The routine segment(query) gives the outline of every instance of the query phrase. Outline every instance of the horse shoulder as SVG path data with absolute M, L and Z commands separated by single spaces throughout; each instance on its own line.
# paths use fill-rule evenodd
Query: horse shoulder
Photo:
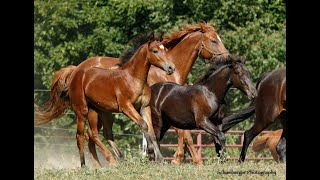
M 215 113 L 218 108 L 218 104 L 216 96 L 213 92 L 209 91 L 205 86 L 194 86 L 193 97 L 192 96 L 193 102 L 193 104 L 196 108 L 201 107 L 203 110 L 208 111 L 209 114 Z
M 150 87 L 146 84 L 145 84 L 141 94 L 139 95 L 138 96 L 136 100 L 134 100 L 134 102 L 136 109 L 141 109 L 139 108 L 144 107 L 148 106 L 151 98 L 151 91 Z

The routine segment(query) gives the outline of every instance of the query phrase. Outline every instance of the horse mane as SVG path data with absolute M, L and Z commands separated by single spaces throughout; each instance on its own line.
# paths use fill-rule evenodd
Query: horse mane
M 162 43 L 165 47 L 169 49 L 174 47 L 176 45 L 187 35 L 194 32 L 198 31 L 205 32 L 203 33 L 210 31 L 216 31 L 212 26 L 205 22 L 201 22 L 197 25 L 186 25 L 182 30 L 174 32 L 168 37 L 165 37 Z
M 224 68 L 226 66 L 231 64 L 233 62 L 231 61 L 236 61 L 241 59 L 244 58 L 244 57 L 233 54 L 230 54 L 229 58 L 223 61 L 219 61 L 212 63 L 211 64 L 206 74 L 197 80 L 194 84 L 202 84 L 204 82 L 212 75 L 216 72 L 218 72 Z
M 205 82 L 210 76 L 218 72 L 228 65 L 230 65 L 230 61 L 220 61 L 216 63 L 211 63 L 211 64 L 207 72 L 207 73 L 197 80 L 196 81 L 194 84 L 201 84 Z
M 142 45 L 148 42 L 148 33 L 141 33 L 131 39 L 128 43 L 128 45 L 129 47 L 124 50 L 121 54 L 119 58 L 120 62 L 121 63 L 117 64 L 117 65 L 121 66 L 125 64 L 129 61 L 138 50 L 139 49 L 140 49 Z

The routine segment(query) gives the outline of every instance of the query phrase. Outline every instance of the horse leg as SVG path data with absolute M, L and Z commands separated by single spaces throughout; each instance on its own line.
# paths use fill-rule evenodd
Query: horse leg
M 215 145 L 215 148 L 217 156 L 219 157 L 222 155 L 220 154 L 222 147 L 221 149 L 221 145 L 218 143 L 219 141 L 216 136 L 213 136 L 213 141 Z
M 91 152 L 92 160 L 94 167 L 99 168 L 101 167 L 101 163 L 99 161 L 96 150 L 94 141 L 92 139 L 92 132 L 90 127 L 87 128 L 86 138 L 88 141 L 88 147 L 90 154 Z M 102 124 L 98 123 L 98 132 L 101 128 L 101 125 Z M 90 114 L 90 111 L 89 112 Z
M 279 156 L 279 162 L 281 163 L 285 163 L 286 161 L 286 138 L 284 133 L 286 132 L 284 131 L 283 131 L 280 139 L 278 143 L 277 144 L 276 149 L 277 153 Z
M 254 128 L 254 126 L 248 130 L 247 129 L 244 133 L 244 137 L 243 144 L 240 157 L 239 161 L 242 162 L 245 160 L 245 156 L 246 156 L 247 149 L 249 145 L 252 141 L 259 133 L 263 131 L 264 127 L 262 129 L 262 126 L 256 126 L 260 128 Z
M 118 148 L 114 140 L 112 129 L 113 123 L 113 118 L 112 113 L 102 113 L 104 114 L 100 114 L 101 120 L 103 127 L 103 134 L 108 143 L 112 148 L 114 152 L 119 160 L 123 160 L 123 158 L 122 154 Z
M 278 163 L 279 163 L 279 158 L 276 148 L 276 146 L 269 146 L 269 148 L 271 152 L 271 154 L 274 160 Z
M 220 153 L 222 149 L 220 143 L 219 145 L 219 141 L 216 136 L 213 136 L 213 143 L 215 144 L 215 148 L 217 156 L 220 157 L 221 157 L 221 154 Z M 222 133 L 222 124 L 221 124 L 219 125 L 218 126 L 219 129 Z
M 122 107 L 122 112 L 135 122 L 140 128 L 144 134 L 147 141 L 148 152 L 149 156 L 153 151 L 154 153 L 154 148 L 152 143 L 151 138 L 149 135 L 148 130 L 148 125 L 146 121 L 144 121 L 144 120 L 140 115 L 135 109 L 133 105 L 130 103 L 123 103 L 125 104 L 120 104 L 120 107 Z M 119 100 L 119 102 L 123 102 L 121 101 Z
M 211 134 L 217 138 L 218 139 L 217 143 L 219 143 L 221 147 L 223 155 L 226 151 L 225 146 L 225 141 L 226 141 L 224 133 L 223 134 L 219 127 L 220 126 L 216 126 L 206 117 L 203 118 L 197 118 L 196 123 L 197 121 L 198 126 L 199 126 L 207 132 Z M 221 156 L 219 157 L 223 160 L 221 161 L 225 161 L 225 159 L 224 154 L 223 156 Z
M 153 146 L 150 146 L 150 148 L 148 143 L 147 147 L 148 145 L 148 152 L 151 158 L 152 159 L 153 159 L 152 155 L 152 151 L 153 151 L 155 156 L 154 159 L 156 161 L 161 160 L 163 159 L 162 155 L 160 151 L 159 145 L 156 138 L 152 123 L 151 113 L 151 109 L 150 106 L 142 106 L 140 110 L 140 114 L 142 115 L 143 120 L 147 123 L 148 127 L 148 135 L 152 142 Z M 147 136 L 146 137 L 147 139 Z
M 281 137 L 278 143 L 277 144 L 276 149 L 279 156 L 279 159 L 280 163 L 285 163 L 286 161 L 286 120 L 287 119 L 284 118 L 280 119 L 283 127 L 283 131 L 281 135 Z
M 77 144 L 79 151 L 81 167 L 84 167 L 85 165 L 84 148 L 84 141 L 85 139 L 84 134 L 85 118 L 81 112 L 77 111 L 75 111 L 75 112 L 77 119 L 77 132 L 76 134 Z
M 184 138 L 184 133 L 185 131 L 181 129 L 175 128 L 174 128 L 178 136 L 178 143 L 177 150 L 176 150 L 174 159 L 170 162 L 177 165 L 180 165 L 181 164 L 181 160 L 184 155 L 184 142 L 183 144 Z
M 88 118 L 89 126 L 91 130 L 91 138 L 94 143 L 98 145 L 104 155 L 106 159 L 109 163 L 110 166 L 112 166 L 116 164 L 116 162 L 112 154 L 102 142 L 99 136 L 98 129 L 98 115 L 95 111 L 94 114 L 92 111 L 94 110 L 90 109 L 89 108 Z
M 244 139 L 242 148 L 239 160 L 239 162 L 244 162 L 247 150 L 249 145 L 255 137 L 259 134 L 265 129 L 272 123 L 274 122 L 278 115 L 279 115 L 277 110 L 272 104 L 270 105 L 262 103 L 256 103 L 256 118 L 254 122 L 254 124 L 250 129 L 245 131 L 244 135 Z
M 202 164 L 200 159 L 194 146 L 194 145 L 191 134 L 189 130 L 184 130 L 184 137 L 185 143 L 186 143 L 190 153 L 192 157 L 193 161 L 196 165 L 200 165 Z

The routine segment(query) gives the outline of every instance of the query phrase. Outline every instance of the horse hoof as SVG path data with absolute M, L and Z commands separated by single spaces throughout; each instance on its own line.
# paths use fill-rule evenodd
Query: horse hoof
M 171 164 L 176 165 L 180 165 L 182 163 L 179 161 L 174 159 L 174 160 L 171 161 Z
M 202 166 L 202 161 L 198 161 L 200 162 L 194 162 L 195 166 L 199 167 Z
M 113 162 L 111 163 L 110 161 L 109 165 L 110 167 L 114 167 L 117 166 L 117 162 Z

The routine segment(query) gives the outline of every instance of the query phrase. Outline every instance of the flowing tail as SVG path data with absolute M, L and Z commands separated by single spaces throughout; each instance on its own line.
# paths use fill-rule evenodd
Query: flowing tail
M 255 112 L 255 106 L 253 102 L 249 107 L 238 112 L 232 114 L 224 118 L 223 117 L 222 123 L 222 132 L 225 133 L 231 128 L 235 125 L 243 121 L 252 116 Z
M 252 149 L 253 151 L 258 153 L 264 149 L 265 147 L 266 149 L 267 143 L 268 141 L 271 136 L 269 135 L 271 134 L 265 134 L 256 138 L 258 139 L 254 141 L 253 144 Z
M 77 66 L 76 66 L 71 65 L 64 68 L 62 68 L 58 71 L 56 72 L 52 81 L 51 86 L 50 99 L 43 106 L 43 107 L 38 108 L 37 106 L 35 109 L 35 124 L 38 125 L 46 123 L 54 119 L 61 117 L 69 106 L 70 105 L 69 101 L 68 90 L 68 85 L 70 78 L 70 76 L 74 70 Z
M 262 135 L 263 136 L 259 136 L 256 141 L 254 141 L 253 145 L 252 150 L 256 152 L 260 152 L 263 149 L 268 146 L 269 148 L 271 147 L 275 147 L 279 141 L 283 131 L 283 129 L 277 129 L 279 130 L 272 131 Z

